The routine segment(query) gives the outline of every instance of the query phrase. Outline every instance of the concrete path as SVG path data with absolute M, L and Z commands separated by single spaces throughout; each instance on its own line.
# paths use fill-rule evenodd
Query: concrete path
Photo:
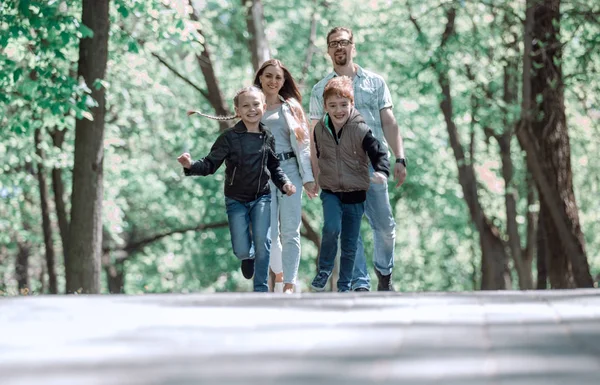
M 56 296 L 0 298 L 0 385 L 134 384 L 153 385 L 204 384 L 311 384 L 438 384 L 449 385 L 502 384 L 527 385 L 600 384 L 600 290 L 586 290 L 533 292 L 424 293 L 301 294 L 296 296 L 243 294 L 112 296 Z

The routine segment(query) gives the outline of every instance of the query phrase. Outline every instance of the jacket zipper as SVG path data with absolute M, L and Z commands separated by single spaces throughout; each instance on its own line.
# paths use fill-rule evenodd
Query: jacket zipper
M 330 127 L 326 127 L 326 131 L 330 134 L 335 142 L 336 154 L 337 169 L 338 173 L 338 178 L 340 186 L 340 188 L 344 189 L 342 166 L 340 151 L 341 142 L 341 138 L 342 137 L 338 138 L 337 133 L 333 132 L 328 128 Z
M 237 166 L 235 166 L 233 171 L 231 180 L 230 185 L 231 186 L 233 185 L 236 172 L 237 168 Z
M 261 185 L 261 180 L 264 168 L 265 168 L 264 162 L 266 150 L 265 151 L 266 137 L 266 133 L 261 134 L 264 135 L 263 138 L 262 151 L 261 170 L 259 176 L 256 196 L 257 198 L 260 191 Z

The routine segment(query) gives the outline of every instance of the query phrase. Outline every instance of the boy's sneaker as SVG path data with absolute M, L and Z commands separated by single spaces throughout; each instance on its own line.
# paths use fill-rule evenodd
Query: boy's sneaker
M 254 264 L 255 260 L 253 259 L 243 259 L 241 263 L 241 270 L 243 275 L 245 279 L 250 279 L 253 277 L 254 273 Z
M 365 287 L 359 287 L 355 289 L 352 291 L 359 292 L 368 292 L 370 291 L 369 288 Z
M 325 287 L 329 278 L 330 274 L 324 271 L 320 271 L 317 275 L 313 280 L 311 284 L 312 289 L 316 291 L 321 292 L 325 290 Z
M 392 280 L 392 272 L 388 275 L 384 275 L 380 273 L 376 268 L 375 272 L 378 279 L 378 284 L 377 291 L 395 291 L 393 287 Z

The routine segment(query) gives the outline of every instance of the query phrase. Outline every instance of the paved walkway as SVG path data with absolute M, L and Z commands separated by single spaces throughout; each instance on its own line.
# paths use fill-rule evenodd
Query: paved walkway
M 572 291 L 384 294 L 377 293 L 345 294 L 303 294 L 294 296 L 242 294 L 116 296 L 59 296 L 0 298 L 0 385 L 134 384 L 147 385 L 227 384 L 416 384 L 470 385 L 479 384 L 547 385 L 552 384 L 600 385 L 600 289 Z

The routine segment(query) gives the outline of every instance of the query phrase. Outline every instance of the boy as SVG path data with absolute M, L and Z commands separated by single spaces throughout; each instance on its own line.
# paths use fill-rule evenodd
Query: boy
M 389 164 L 387 153 L 381 144 L 374 136 L 361 115 L 354 107 L 353 82 L 347 75 L 331 78 L 325 87 L 323 94 L 325 116 L 316 124 L 313 134 L 313 150 L 311 156 L 316 157 L 312 162 L 318 166 L 316 172 L 318 183 L 322 189 L 321 198 L 323 206 L 324 220 L 318 272 L 311 285 L 314 290 L 323 291 L 332 272 L 338 241 L 341 237 L 341 255 L 339 279 L 337 283 L 338 291 L 345 292 L 350 290 L 361 220 L 364 212 L 364 204 L 371 180 L 375 183 L 384 183 L 389 175 Z M 369 172 L 369 159 L 375 171 L 371 179 Z

